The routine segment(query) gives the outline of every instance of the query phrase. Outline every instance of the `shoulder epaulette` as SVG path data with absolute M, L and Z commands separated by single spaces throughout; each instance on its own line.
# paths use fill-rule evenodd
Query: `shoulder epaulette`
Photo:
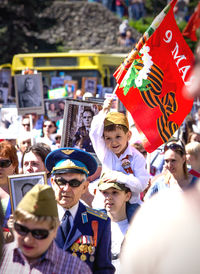
M 86 209 L 88 213 L 93 215 L 97 217 L 100 217 L 102 219 L 107 220 L 108 217 L 107 214 L 99 210 L 94 209 L 89 207 L 86 207 Z

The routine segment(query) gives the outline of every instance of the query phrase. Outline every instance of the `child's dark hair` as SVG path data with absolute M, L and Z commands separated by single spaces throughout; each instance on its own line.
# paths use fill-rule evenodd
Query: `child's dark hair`
M 104 132 L 107 131 L 107 132 L 114 131 L 118 128 L 124 131 L 125 135 L 129 130 L 126 126 L 122 125 L 114 124 L 110 124 L 112 125 L 109 125 L 105 127 L 104 128 Z

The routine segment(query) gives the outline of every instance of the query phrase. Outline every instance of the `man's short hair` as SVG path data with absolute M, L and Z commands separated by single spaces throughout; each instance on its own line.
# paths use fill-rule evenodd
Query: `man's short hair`
M 85 108 L 83 112 L 83 113 L 88 112 L 89 112 L 93 115 L 91 116 L 94 116 L 94 113 L 92 109 L 90 108 Z

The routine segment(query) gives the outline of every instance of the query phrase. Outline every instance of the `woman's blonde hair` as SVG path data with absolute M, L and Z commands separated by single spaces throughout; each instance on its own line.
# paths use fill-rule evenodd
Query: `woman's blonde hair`
M 19 221 L 24 222 L 28 221 L 41 222 L 47 222 L 49 225 L 50 229 L 54 229 L 58 227 L 59 223 L 60 223 L 58 217 L 52 216 L 36 216 L 25 211 L 21 209 L 16 209 L 14 213 L 14 221 Z

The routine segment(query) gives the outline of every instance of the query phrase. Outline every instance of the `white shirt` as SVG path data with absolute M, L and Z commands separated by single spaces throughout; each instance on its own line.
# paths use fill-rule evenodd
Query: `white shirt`
M 61 221 L 67 209 L 68 211 L 70 212 L 73 219 L 73 221 L 75 217 L 78 210 L 79 202 L 72 207 L 73 208 L 68 209 L 63 208 L 61 205 L 57 204 L 58 210 L 58 214 L 60 222 Z
M 116 172 L 116 177 L 118 178 L 117 182 L 125 184 L 132 192 L 132 196 L 129 202 L 132 203 L 137 203 L 141 204 L 140 196 L 140 192 L 141 192 L 148 186 L 149 175 L 146 169 L 146 162 L 143 156 L 138 150 L 133 147 L 129 145 L 123 154 L 118 158 L 112 151 L 107 148 L 103 136 L 104 120 L 107 114 L 101 111 L 97 114 L 99 115 L 94 116 L 91 125 L 90 136 L 91 142 L 92 140 L 93 147 L 98 158 L 102 164 L 102 172 L 111 171 Z M 127 174 L 122 166 L 121 160 L 127 155 L 129 155 L 130 164 L 134 174 Z
M 115 222 L 111 221 L 111 254 L 119 257 L 121 251 L 121 247 L 124 239 L 124 237 L 128 229 L 129 224 L 127 219 L 126 219 L 119 222 Z M 112 260 L 112 264 L 115 266 L 116 270 L 115 274 L 116 273 L 120 273 L 120 259 L 118 258 L 114 260 Z

